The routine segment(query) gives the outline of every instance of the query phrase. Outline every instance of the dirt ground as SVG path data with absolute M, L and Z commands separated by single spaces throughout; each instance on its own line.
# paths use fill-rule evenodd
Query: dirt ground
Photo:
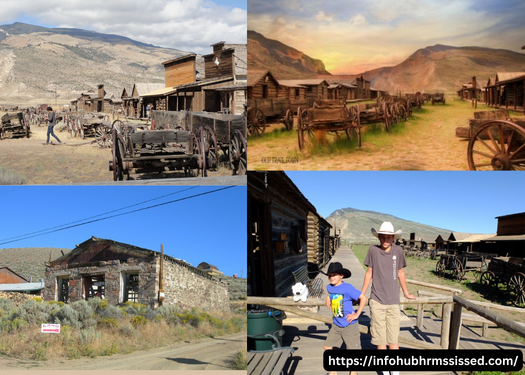
M 233 370 L 231 362 L 239 351 L 246 349 L 246 332 L 198 341 L 180 343 L 168 348 L 162 348 L 107 357 L 99 357 L 92 359 L 87 358 L 70 360 L 37 361 L 14 359 L 0 354 L 0 370 L 66 370 L 70 371 L 89 370 L 220 370 Z
M 109 170 L 109 162 L 112 158 L 112 148 L 102 148 L 96 143 L 91 143 L 95 138 L 88 138 L 82 139 L 78 137 L 73 138 L 67 131 L 60 132 L 55 129 L 55 133 L 64 144 L 60 144 L 51 136 L 50 145 L 45 145 L 47 130 L 46 126 L 32 126 L 30 138 L 16 138 L 0 140 L 0 166 L 24 180 L 26 184 L 76 184 L 83 183 L 88 184 L 101 183 L 113 181 L 113 172 Z M 217 172 L 208 172 L 208 176 L 231 176 L 231 171 L 225 166 L 221 166 Z M 130 176 L 135 179 L 157 178 L 158 175 L 148 176 L 133 174 Z M 186 177 L 183 172 L 170 174 L 174 177 Z
M 297 126 L 295 121 L 293 131 L 284 133 L 279 130 L 285 126 L 277 122 L 271 122 L 263 137 L 250 137 L 248 143 L 248 160 L 249 170 L 451 170 L 468 170 L 467 157 L 468 140 L 455 137 L 456 127 L 467 127 L 474 111 L 481 111 L 491 109 L 479 104 L 477 109 L 472 108 L 469 102 L 451 98 L 447 98 L 447 105 L 426 103 L 420 111 L 414 111 L 414 116 L 404 123 L 394 125 L 392 132 L 388 133 L 382 129 L 371 131 L 371 125 L 364 125 L 363 130 L 363 140 L 361 149 L 351 147 L 325 152 L 320 152 L 309 147 L 300 151 L 298 147 Z M 326 141 L 331 142 L 330 135 Z

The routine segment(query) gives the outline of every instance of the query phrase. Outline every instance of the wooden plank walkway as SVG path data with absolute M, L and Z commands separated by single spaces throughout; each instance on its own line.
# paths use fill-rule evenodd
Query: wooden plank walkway
M 289 346 L 296 349 L 292 357 L 288 359 L 284 369 L 284 374 L 325 374 L 322 363 L 324 342 L 330 327 L 326 324 L 306 318 L 287 313 L 288 318 L 283 321 L 283 328 L 285 332 L 283 339 L 283 346 Z M 440 345 L 441 320 L 437 318 L 424 317 L 421 331 L 416 326 L 416 318 L 408 316 L 401 312 L 401 335 Z M 525 352 L 525 345 L 516 343 L 487 340 L 463 324 L 461 331 L 460 347 L 466 349 L 520 349 Z M 331 260 L 341 262 L 343 266 L 352 272 L 352 277 L 344 280 L 358 289 L 362 287 L 365 274 L 365 270 L 351 250 L 347 246 L 342 246 Z M 371 336 L 361 333 L 361 344 L 363 349 L 376 349 L 371 343 Z M 369 326 L 369 309 L 367 305 L 358 321 L 362 325 Z M 326 298 L 326 286 L 329 282 L 325 275 L 320 273 L 319 277 L 323 278 L 325 289 L 322 299 Z M 320 307 L 320 314 L 330 316 L 330 310 L 325 307 Z M 449 375 L 455 372 L 423 372 L 432 375 L 445 374 Z M 400 350 L 415 349 L 400 343 Z M 375 372 L 360 372 L 361 375 L 383 374 Z M 415 375 L 424 373 L 410 372 Z M 370 296 L 370 289 L 365 295 Z

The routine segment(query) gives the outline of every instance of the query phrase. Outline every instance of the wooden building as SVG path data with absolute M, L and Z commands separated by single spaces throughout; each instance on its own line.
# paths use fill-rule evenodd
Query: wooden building
M 8 284 L 25 283 L 28 281 L 23 277 L 18 274 L 7 267 L 0 267 L 0 284 Z
M 462 86 L 460 90 L 458 90 L 458 95 L 461 99 L 466 100 L 481 100 L 481 89 L 482 88 L 478 87 L 477 81 L 475 76 L 474 75 L 469 83 L 466 83 L 462 84 Z
M 284 172 L 248 172 L 248 295 L 261 296 L 280 296 L 291 295 L 291 286 L 295 283 L 292 272 L 303 266 L 308 266 L 311 278 L 315 275 L 321 264 L 325 264 L 329 259 L 330 240 L 329 233 L 331 226 L 317 212 L 315 208 L 303 195 L 297 187 Z
M 283 97 L 287 96 L 286 90 L 280 90 L 280 84 L 269 70 L 250 70 L 247 82 L 248 102 L 248 106 L 251 106 L 252 101 L 255 103 L 257 99 L 263 99 Z
M 496 236 L 495 236 L 482 240 L 484 244 L 483 251 L 488 253 L 497 254 L 500 256 L 507 256 L 525 258 L 525 212 L 520 213 L 496 217 L 498 219 L 497 232 Z
M 496 74 L 493 84 L 489 78 L 489 80 L 486 87 L 484 88 L 485 92 L 486 104 L 498 108 L 502 108 L 518 110 L 523 110 L 525 114 L 525 72 L 501 72 Z
M 227 285 L 213 278 L 206 273 L 181 260 L 164 255 L 161 268 L 161 253 L 154 251 L 110 240 L 92 237 L 70 252 L 50 262 L 46 270 L 44 300 L 70 302 L 96 297 L 100 297 L 115 305 L 130 301 L 142 303 L 154 308 L 159 306 L 159 294 L 161 278 L 165 297 L 163 304 L 175 304 L 184 308 L 198 307 L 203 309 L 229 311 L 229 298 Z
M 297 79 L 293 80 L 279 80 L 279 84 L 288 87 L 305 87 L 305 92 L 304 94 L 308 107 L 312 106 L 314 101 L 319 100 L 328 99 L 329 97 L 328 90 L 329 84 L 326 80 L 322 79 Z M 288 96 L 287 94 L 282 96 Z
M 132 88 L 130 93 L 128 97 L 122 97 L 123 106 L 127 116 L 133 118 L 146 118 L 146 108 L 147 104 L 145 104 L 141 96 L 160 89 L 164 87 L 164 83 L 135 83 Z

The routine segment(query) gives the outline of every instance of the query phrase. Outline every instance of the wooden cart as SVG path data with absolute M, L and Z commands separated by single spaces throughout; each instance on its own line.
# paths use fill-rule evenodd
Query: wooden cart
M 24 120 L 24 116 L 22 112 L 18 112 L 16 113 L 6 114 L 1 117 L 0 128 L 0 139 L 9 138 L 21 137 L 25 137 L 29 138 L 30 134 L 30 127 L 29 122 Z
M 487 268 L 487 262 L 486 255 L 477 253 L 462 253 L 460 254 L 442 254 L 436 265 L 436 269 L 435 270 L 437 275 L 442 277 L 445 275 L 445 271 L 450 271 L 452 278 L 459 282 L 464 278 L 467 272 L 474 272 L 476 277 L 484 272 Z
M 389 114 L 387 103 L 383 101 L 375 104 L 371 104 L 369 103 L 364 106 L 358 105 L 355 107 L 358 112 L 358 127 L 369 124 L 383 123 L 385 127 L 386 131 L 390 131 L 391 125 L 389 119 L 390 115 Z
M 470 120 L 470 126 L 468 130 L 469 141 L 467 149 L 467 159 L 470 170 L 525 170 L 525 118 L 517 118 L 513 119 L 509 117 L 506 111 L 485 111 L 485 112 L 474 112 L 475 119 Z M 462 128 L 457 128 L 456 134 Z
M 266 118 L 272 118 L 277 119 L 282 122 L 289 131 L 293 130 L 293 118 L 298 115 L 297 109 L 300 107 L 304 109 L 308 106 L 306 99 L 302 102 L 294 101 L 292 106 L 291 101 L 287 98 L 270 98 L 262 99 L 258 98 L 256 99 L 248 99 L 247 118 L 247 127 L 249 135 L 260 135 L 264 133 L 266 129 Z
M 353 107 L 347 108 L 345 105 L 337 107 L 331 106 L 321 106 L 304 110 L 298 109 L 298 124 L 297 128 L 299 149 L 302 150 L 306 143 L 306 133 L 311 143 L 315 138 L 315 132 L 331 132 L 336 134 L 345 133 L 348 140 L 357 136 L 358 142 L 358 146 L 361 147 L 361 135 L 357 107 Z
M 433 93 L 431 101 L 433 106 L 436 103 L 441 103 L 444 105 L 446 104 L 445 95 L 444 93 Z
M 521 308 L 525 307 L 525 258 L 509 257 L 493 257 L 486 271 L 482 273 L 478 283 L 486 287 L 489 292 L 495 293 L 499 291 L 499 284 L 505 284 L 506 286 L 508 299 L 514 305 Z

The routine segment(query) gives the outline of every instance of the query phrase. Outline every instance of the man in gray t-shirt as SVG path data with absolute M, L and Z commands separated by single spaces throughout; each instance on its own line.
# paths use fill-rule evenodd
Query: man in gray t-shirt
M 48 123 L 47 139 L 46 144 L 49 144 L 50 136 L 50 135 L 54 137 L 59 143 L 62 143 L 58 137 L 54 134 L 53 129 L 56 124 L 56 115 L 52 108 L 53 107 L 47 107 L 48 115 L 47 119 Z
M 371 320 L 372 343 L 379 349 L 387 349 L 387 344 L 390 349 L 399 349 L 398 341 L 399 331 L 399 284 L 406 299 L 416 299 L 416 297 L 410 294 L 407 289 L 404 268 L 406 264 L 402 248 L 392 242 L 401 236 L 401 231 L 394 232 L 393 225 L 389 222 L 383 222 L 378 232 L 372 227 L 372 232 L 379 240 L 381 244 L 370 246 L 364 264 L 368 267 L 361 292 L 365 294 L 370 282 L 372 282 L 371 294 L 369 301 Z

